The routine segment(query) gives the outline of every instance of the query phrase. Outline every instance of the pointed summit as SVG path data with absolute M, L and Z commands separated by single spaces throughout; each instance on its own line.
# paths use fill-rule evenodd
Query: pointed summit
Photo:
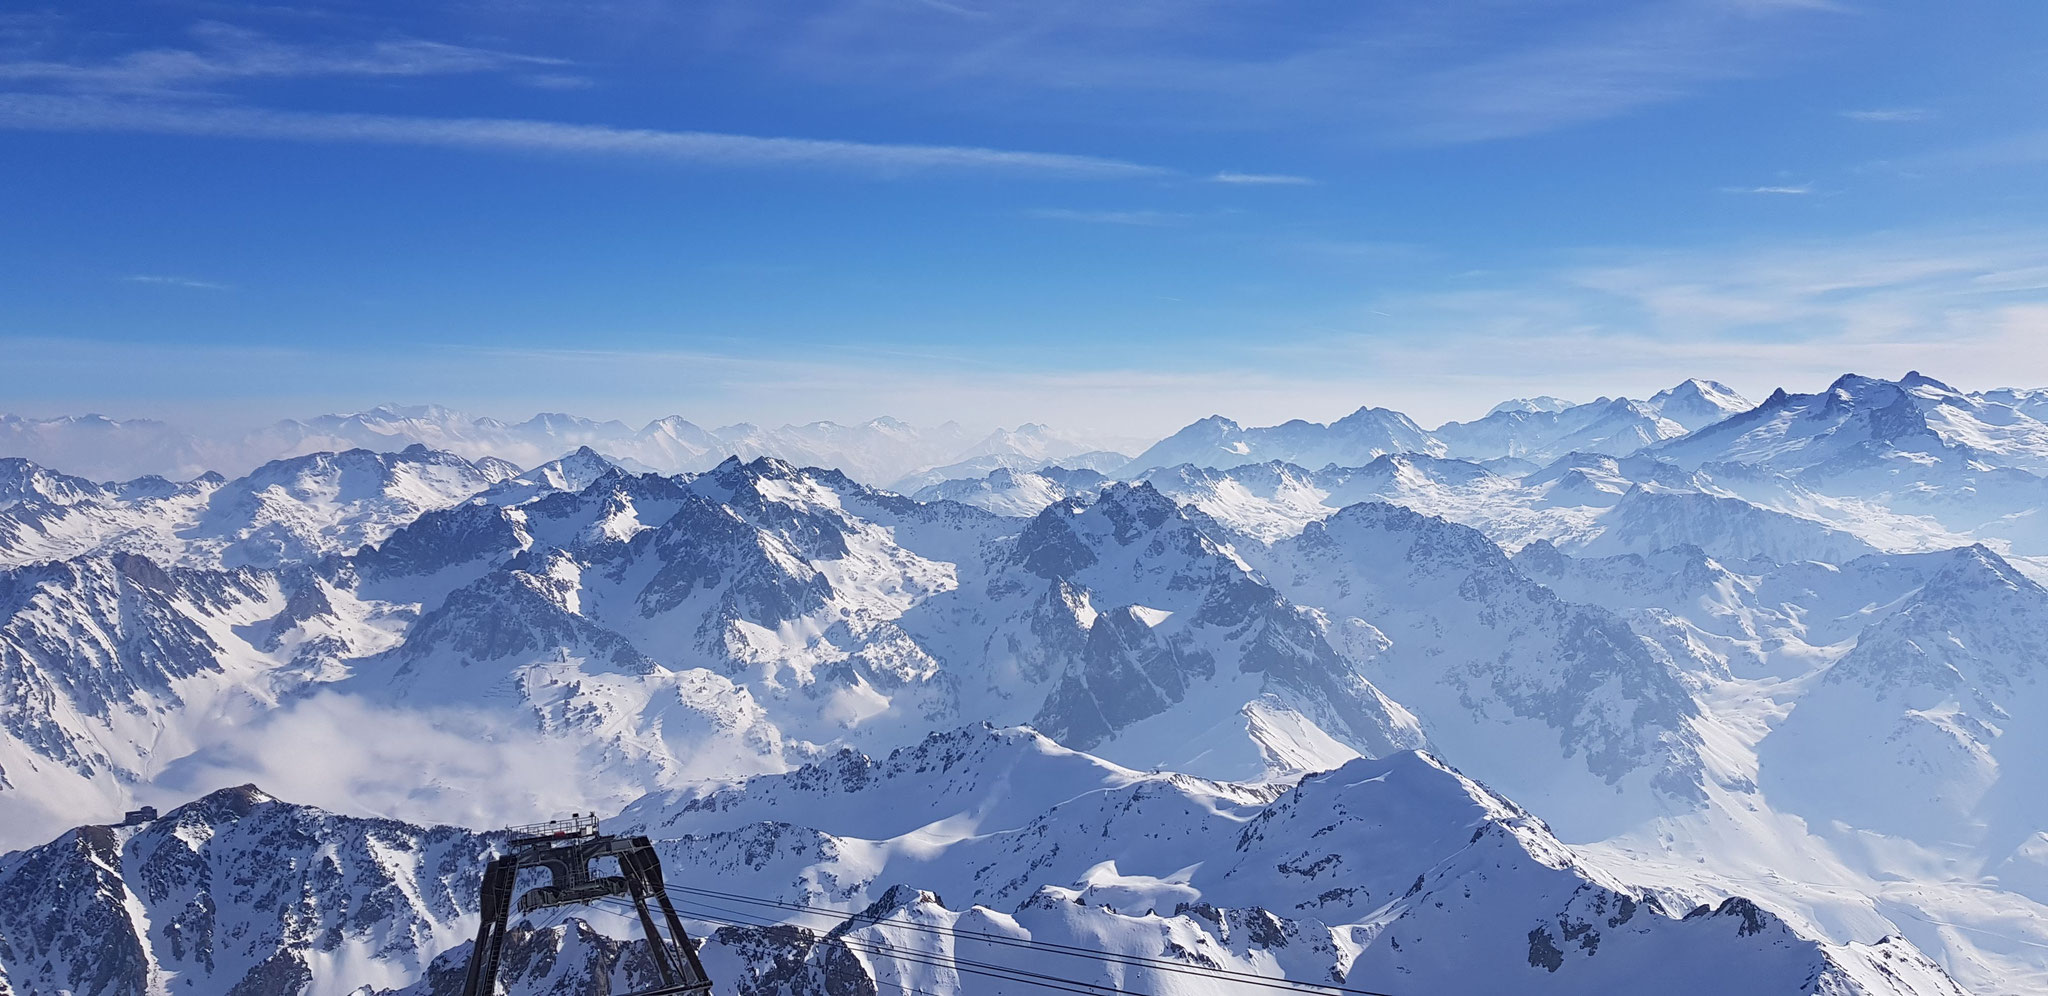
M 1732 389 L 1720 383 L 1696 378 L 1690 378 L 1654 395 L 1644 404 L 1649 410 L 1684 427 L 1690 433 L 1754 407 L 1750 402 Z
M 1277 460 L 1312 469 L 1329 466 L 1360 467 L 1385 454 L 1412 452 L 1444 457 L 1445 445 L 1400 412 L 1365 405 L 1329 425 L 1298 419 L 1272 426 L 1246 427 L 1219 414 L 1197 421 L 1145 451 L 1119 471 L 1120 476 L 1132 477 L 1149 470 L 1186 464 L 1201 468 L 1222 469 Z

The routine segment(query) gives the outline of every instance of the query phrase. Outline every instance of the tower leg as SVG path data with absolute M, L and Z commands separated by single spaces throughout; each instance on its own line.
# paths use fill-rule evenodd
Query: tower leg
M 626 856 L 634 867 L 628 874 L 629 881 L 639 878 L 652 883 L 651 894 L 662 910 L 668 936 L 681 960 L 680 984 L 695 987 L 700 991 L 708 991 L 711 983 L 668 896 L 658 856 L 647 838 L 635 838 L 636 849 Z M 650 936 L 650 943 L 659 945 L 658 932 L 650 921 L 645 926 Z M 648 919 L 645 907 L 641 902 L 643 921 Z
M 631 898 L 639 919 L 651 953 L 664 986 L 677 986 L 685 983 L 678 974 L 670 953 L 670 944 L 657 927 L 646 901 L 648 890 L 641 878 L 629 870 L 627 877 Z
M 493 859 L 486 868 L 480 896 L 482 918 L 470 958 L 463 992 L 464 996 L 496 996 L 496 975 L 508 921 L 517 871 L 517 859 L 509 855 Z

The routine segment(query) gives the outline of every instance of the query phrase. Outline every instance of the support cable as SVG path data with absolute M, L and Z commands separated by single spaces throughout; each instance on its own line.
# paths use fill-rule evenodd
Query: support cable
M 980 941 L 990 944 L 1211 978 L 1225 977 L 1243 984 L 1291 992 L 1318 990 L 1362 996 L 1392 996 L 1387 993 L 1337 984 L 1270 976 L 1226 968 L 1206 968 L 1154 957 L 1116 953 L 1047 941 L 1025 940 L 950 927 L 889 920 L 876 914 L 842 912 L 804 904 L 664 883 L 672 891 L 850 921 L 865 921 Z

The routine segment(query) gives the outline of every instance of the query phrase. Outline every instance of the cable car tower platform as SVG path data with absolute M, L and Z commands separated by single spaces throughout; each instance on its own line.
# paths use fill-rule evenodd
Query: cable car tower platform
M 660 982 L 655 987 L 638 991 L 628 996 L 702 996 L 712 985 L 666 893 L 659 860 L 648 837 L 601 834 L 596 816 L 573 816 L 569 819 L 509 828 L 508 852 L 492 860 L 485 871 L 481 891 L 482 921 L 470 957 L 463 994 L 467 996 L 497 996 L 497 973 L 519 873 L 528 869 L 546 869 L 550 883 L 527 890 L 515 903 L 522 914 L 546 908 L 588 904 L 611 897 L 626 897 L 634 908 Z M 619 874 L 604 874 L 592 864 L 602 859 L 615 859 Z

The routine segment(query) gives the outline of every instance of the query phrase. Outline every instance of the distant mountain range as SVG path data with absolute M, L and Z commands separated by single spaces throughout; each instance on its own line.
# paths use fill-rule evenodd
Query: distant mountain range
M 977 436 L 952 423 L 922 429 L 888 417 L 853 425 L 819 422 L 768 429 L 744 423 L 708 430 L 674 415 L 638 427 L 547 412 L 518 423 L 472 417 L 436 405 L 379 407 L 363 412 L 287 420 L 235 438 L 206 437 L 151 420 L 115 420 L 96 415 L 39 419 L 0 414 L 0 456 L 14 456 L 95 480 L 119 480 L 153 475 L 181 481 L 208 472 L 239 474 L 274 459 L 359 448 L 388 453 L 416 444 L 475 460 L 493 458 L 529 468 L 586 446 L 627 469 L 665 473 L 705 471 L 731 455 L 747 460 L 766 455 L 801 465 L 830 466 L 873 484 L 887 485 L 913 474 L 953 464 L 980 474 L 1004 466 L 1035 468 L 1060 459 L 1122 464 L 1126 458 L 1102 455 L 1105 445 L 1032 423 Z
M 1917 373 L 1747 402 L 1695 380 L 1643 400 L 1510 401 L 1483 419 L 1425 430 L 1395 411 L 1253 428 L 1210 417 L 1126 459 L 1034 425 L 976 440 L 878 423 L 769 432 L 777 446 L 865 454 L 863 473 L 765 455 L 725 456 L 667 420 L 639 431 L 548 415 L 513 428 L 426 410 L 343 417 L 278 441 L 295 448 L 375 430 L 374 446 L 315 449 L 228 472 L 112 478 L 22 457 L 0 459 L 0 848 L 0 964 L 2 995 L 198 993 L 439 996 L 459 981 L 491 826 L 575 809 L 656 839 L 672 877 L 770 905 L 685 904 L 721 994 L 978 993 L 940 966 L 950 956 L 1045 970 L 995 937 L 1143 956 L 1142 966 L 1061 965 L 1062 977 L 1148 992 L 1236 992 L 1213 972 L 1321 980 L 1374 991 L 1672 992 L 1922 996 L 2048 988 L 2048 586 L 2048 393 L 1960 391 Z M 614 919 L 525 919 L 506 956 L 514 996 L 630 989 L 645 958 Z M 147 425 L 75 420 L 81 431 L 145 441 Z M 143 826 L 104 825 L 143 802 L 166 814 Z M 658 453 L 696 469 L 648 471 Z

